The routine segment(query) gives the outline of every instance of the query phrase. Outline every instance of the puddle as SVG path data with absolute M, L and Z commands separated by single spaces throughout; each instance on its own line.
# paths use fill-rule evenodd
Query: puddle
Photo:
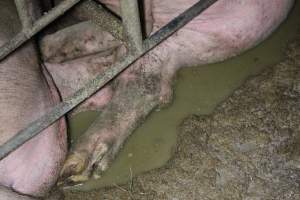
M 76 141 L 79 136 L 87 130 L 91 123 L 95 120 L 98 115 L 98 112 L 94 111 L 89 111 L 85 112 L 82 112 L 76 115 L 71 119 L 69 121 L 69 131 L 71 135 L 70 140 L 70 141 L 71 147 L 75 140 Z
M 267 40 L 257 47 L 235 58 L 220 63 L 185 69 L 179 72 L 174 85 L 175 93 L 175 98 L 173 104 L 161 111 L 152 113 L 147 119 L 131 136 L 110 169 L 104 174 L 102 178 L 96 181 L 92 180 L 80 186 L 74 186 L 72 189 L 85 191 L 111 185 L 123 183 L 129 180 L 131 176 L 160 167 L 167 162 L 175 149 L 177 130 L 178 126 L 184 118 L 191 114 L 207 114 L 211 113 L 215 106 L 231 94 L 233 90 L 240 86 L 246 78 L 259 72 L 266 67 L 271 66 L 281 61 L 284 57 L 284 53 L 287 42 L 293 39 L 296 33 L 295 27 L 299 24 L 298 20 L 300 16 L 300 4 L 298 1 L 288 20 Z M 70 120 L 72 135 L 80 135 L 97 114 L 96 112 L 79 114 Z

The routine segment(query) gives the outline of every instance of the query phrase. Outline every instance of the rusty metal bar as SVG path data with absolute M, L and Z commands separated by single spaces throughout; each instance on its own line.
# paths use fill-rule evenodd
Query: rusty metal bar
M 140 17 L 139 10 L 138 0 L 121 0 L 120 3 L 122 19 L 124 30 L 124 35 L 126 39 L 127 44 L 130 53 L 138 52 L 142 52 L 143 46 L 143 41 L 142 34 Z
M 109 68 L 102 74 L 97 75 L 97 77 L 89 82 L 82 88 L 77 91 L 70 97 L 64 101 L 55 106 L 52 110 L 44 115 L 39 119 L 29 124 L 27 127 L 20 131 L 13 137 L 4 144 L 0 146 L 0 160 L 7 156 L 8 154 L 16 149 L 30 139 L 37 135 L 43 130 L 52 124 L 83 101 L 88 98 L 116 76 L 123 71 L 131 64 L 142 56 L 161 42 L 179 29 L 210 6 L 218 0 L 202 0 L 199 1 L 189 9 L 174 19 L 146 41 L 144 46 L 143 51 L 135 54 L 130 54 L 123 59 L 124 60 L 119 61 Z
M 20 46 L 27 41 L 37 33 L 56 19 L 60 16 L 62 15 L 68 10 L 78 3 L 81 0 L 64 0 L 64 1 L 54 8 L 47 14 L 43 16 L 34 23 L 32 27 L 28 29 L 24 29 L 8 42 L 2 46 L 0 48 L 0 61 L 3 59 Z

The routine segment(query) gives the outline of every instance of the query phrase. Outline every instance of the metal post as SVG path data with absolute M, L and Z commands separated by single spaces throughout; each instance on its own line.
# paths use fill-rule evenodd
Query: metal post
M 127 43 L 129 49 L 129 53 L 142 52 L 143 46 L 141 26 L 140 16 L 139 13 L 139 9 L 138 0 L 121 0 L 120 3 L 121 7 L 122 23 L 123 21 L 124 32 Z

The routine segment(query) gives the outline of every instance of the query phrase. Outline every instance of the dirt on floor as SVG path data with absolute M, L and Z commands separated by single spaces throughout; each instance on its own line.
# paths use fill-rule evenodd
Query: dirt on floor
M 126 184 L 89 192 L 65 192 L 66 200 L 128 200 L 134 199 L 139 200 L 179 200 L 183 199 L 196 200 L 250 199 L 295 200 L 300 200 L 300 30 L 298 39 L 290 44 L 287 49 L 287 57 L 284 61 L 273 67 L 266 70 L 261 74 L 251 78 L 239 89 L 234 92 L 228 99 L 218 106 L 210 116 L 191 116 L 183 121 L 178 138 L 178 147 L 173 157 L 165 167 L 144 174 L 134 178 Z

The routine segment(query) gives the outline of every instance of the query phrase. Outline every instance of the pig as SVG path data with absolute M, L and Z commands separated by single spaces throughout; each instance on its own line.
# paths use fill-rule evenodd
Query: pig
M 0 132 L 0 145 L 4 144 L 7 140 L 14 136 L 17 132 L 24 128 L 31 122 L 37 119 L 50 110 L 56 104 L 61 101 L 57 90 L 52 80 L 40 63 L 39 54 L 37 50 L 37 46 L 33 39 L 31 40 L 0 62 Z M 44 197 L 50 190 L 57 181 L 61 169 L 67 153 L 66 126 L 65 119 L 61 119 L 43 131 L 37 136 L 24 144 L 0 161 L 0 200 L 29 200 Z M 1 0 L 0 5 L 0 46 L 9 40 L 14 35 L 20 31 L 21 27 L 14 1 L 8 0 Z
M 221 0 L 214 5 L 187 25 L 135 63 L 117 78 L 76 109 L 74 113 L 86 110 L 101 110 L 101 113 L 95 121 L 71 151 L 62 171 L 62 176 L 76 182 L 85 180 L 91 176 L 98 178 L 102 171 L 106 170 L 128 136 L 151 111 L 170 102 L 172 98 L 172 79 L 179 69 L 186 66 L 191 66 L 220 61 L 238 54 L 256 45 L 264 39 L 284 20 L 293 4 L 293 0 L 274 0 L 270 1 L 246 0 Z M 89 80 L 126 55 L 126 49 L 123 44 L 115 39 L 107 32 L 85 22 L 84 24 L 76 25 L 46 37 L 43 41 L 41 46 L 46 67 L 39 63 L 38 54 L 34 41 L 30 41 L 0 63 L 1 115 L 1 136 L 0 145 L 6 142 L 12 135 L 26 126 L 30 122 L 41 116 L 60 100 L 56 87 L 60 90 L 60 94 L 65 98 Z M 56 182 L 60 170 L 66 154 L 66 125 L 63 118 L 33 139 L 23 145 L 0 162 L 0 195 L 2 199 L 33 199 L 44 196 Z M 154 32 L 196 1 L 171 0 L 159 1 L 145 1 L 145 24 L 147 33 Z M 0 43 L 1 45 L 19 30 L 20 24 L 17 18 L 16 10 L 11 1 L 3 0 L 0 7 L 1 20 Z M 101 1 L 118 14 L 119 10 L 118 1 Z M 64 55 L 60 55 L 61 50 L 65 50 Z M 54 41 L 63 38 L 59 43 Z
M 108 168 L 126 139 L 147 116 L 150 112 L 171 102 L 172 98 L 172 80 L 178 70 L 183 67 L 194 66 L 221 61 L 237 55 L 258 44 L 269 36 L 287 16 L 293 4 L 293 0 L 220 0 L 214 4 L 166 40 L 135 62 L 126 70 L 73 112 L 75 113 L 87 110 L 97 110 L 101 112 L 97 118 L 88 129 L 85 134 L 80 137 L 70 152 L 61 173 L 66 182 L 72 184 L 85 181 L 91 178 L 100 178 L 102 172 Z M 114 38 L 107 32 L 98 28 L 90 22 L 83 22 L 45 36 L 41 42 L 41 49 L 46 66 L 64 99 L 76 90 L 117 61 L 126 55 L 126 48 L 122 42 Z M 148 34 L 153 33 L 166 24 L 172 19 L 197 2 L 196 0 L 154 0 L 144 2 L 145 19 L 143 24 Z M 99 0 L 118 15 L 120 14 L 119 1 L 113 0 Z

